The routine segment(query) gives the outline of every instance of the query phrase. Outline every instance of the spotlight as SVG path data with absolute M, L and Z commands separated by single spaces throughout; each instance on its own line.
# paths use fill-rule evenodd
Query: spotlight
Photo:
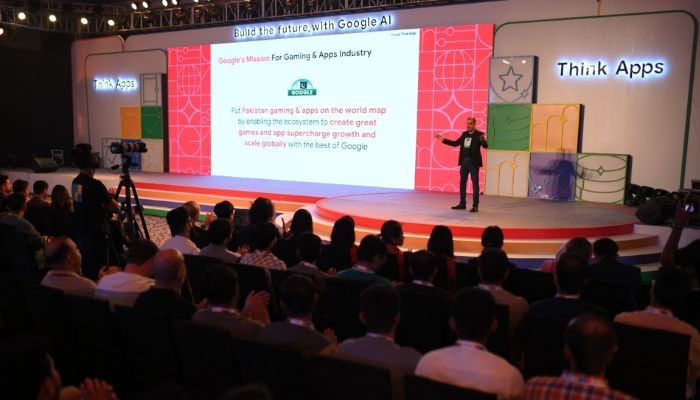
M 4 28 L 0 27 L 0 35 L 1 37 L 4 33 Z
M 82 17 L 81 16 L 80 21 L 82 25 L 87 25 L 88 23 L 88 19 L 86 17 Z
M 141 3 L 143 8 L 146 9 L 150 8 L 149 7 L 149 5 L 147 1 L 142 1 L 142 3 Z
M 176 0 L 171 0 L 171 4 L 175 6 L 178 5 L 178 1 Z
M 199 3 L 199 0 L 193 0 L 195 4 L 196 3 Z
M 161 2 L 163 6 L 163 7 L 167 7 L 168 5 L 168 1 L 166 0 L 162 0 Z
M 107 22 L 108 26 L 112 27 L 115 26 L 115 21 L 112 19 L 108 19 Z
M 22 21 L 26 20 L 27 17 L 25 12 L 21 11 L 17 14 L 18 19 L 22 20 Z
M 133 10 L 137 10 L 138 9 L 138 5 L 134 2 L 131 3 L 131 7 Z
M 54 14 L 50 14 L 48 17 L 49 21 L 53 23 L 54 21 L 55 23 L 57 19 L 55 15 Z

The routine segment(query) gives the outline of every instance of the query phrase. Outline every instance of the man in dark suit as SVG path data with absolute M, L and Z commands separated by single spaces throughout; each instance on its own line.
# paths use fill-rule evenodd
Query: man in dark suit
M 473 190 L 473 205 L 469 212 L 477 212 L 479 203 L 479 169 L 482 165 L 481 147 L 488 148 L 484 132 L 476 130 L 476 118 L 470 116 L 467 120 L 467 130 L 463 132 L 457 140 L 450 140 L 445 138 L 439 133 L 435 137 L 443 143 L 453 147 L 460 147 L 458 163 L 460 167 L 460 203 L 451 208 L 460 210 L 466 209 L 466 187 L 468 176 L 471 175 Z
M 618 260 L 618 254 L 619 248 L 615 241 L 609 238 L 602 238 L 595 241 L 593 245 L 593 251 L 596 263 L 590 266 L 588 276 L 589 279 L 623 283 L 629 286 L 628 309 L 635 309 L 637 305 L 636 295 L 641 281 L 641 271 L 639 267 L 623 263 Z

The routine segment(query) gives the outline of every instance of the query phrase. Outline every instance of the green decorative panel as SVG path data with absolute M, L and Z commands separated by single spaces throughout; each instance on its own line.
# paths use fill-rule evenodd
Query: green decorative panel
M 625 199 L 625 189 L 627 181 L 629 168 L 629 155 L 620 154 L 579 153 L 577 156 L 577 165 L 576 170 L 577 174 L 575 192 L 575 200 L 580 201 L 587 201 L 609 203 L 623 204 Z
M 141 109 L 141 137 L 151 139 L 163 139 L 163 111 L 161 106 L 143 106 Z
M 490 149 L 498 150 L 528 151 L 530 146 L 531 104 L 489 104 L 488 111 L 488 143 Z

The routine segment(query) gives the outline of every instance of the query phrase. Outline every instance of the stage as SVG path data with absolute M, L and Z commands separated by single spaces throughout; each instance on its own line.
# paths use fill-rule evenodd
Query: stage
M 239 209 L 247 209 L 254 198 L 262 196 L 270 198 L 275 204 L 278 213 L 277 222 L 289 221 L 293 212 L 302 207 L 308 209 L 314 217 L 314 231 L 324 239 L 328 239 L 334 221 L 340 216 L 349 215 L 355 219 L 358 239 L 365 235 L 378 233 L 382 222 L 393 218 L 403 224 L 406 239 L 404 248 L 415 250 L 425 248 L 430 232 L 435 225 L 448 225 L 455 235 L 455 250 L 459 256 L 471 257 L 477 255 L 481 249 L 480 236 L 484 227 L 498 224 L 504 231 L 506 239 L 504 248 L 520 267 L 536 267 L 545 259 L 552 258 L 562 244 L 572 237 L 581 236 L 589 238 L 610 237 L 618 242 L 623 260 L 632 264 L 654 266 L 658 263 L 661 250 L 657 231 L 640 229 L 633 208 L 619 205 L 584 202 L 560 202 L 537 199 L 494 196 L 482 196 L 478 213 L 450 209 L 458 200 L 458 194 L 342 185 L 321 184 L 164 173 L 133 172 L 131 175 L 146 214 L 161 215 L 188 200 L 196 200 L 205 212 L 210 211 L 213 205 L 222 200 L 229 200 Z M 61 184 L 68 188 L 77 171 L 73 168 L 63 168 L 53 173 L 35 173 L 27 169 L 3 170 L 12 179 L 25 179 L 31 183 L 41 178 L 51 185 Z M 120 179 L 118 171 L 100 170 L 95 175 L 108 186 L 116 188 Z

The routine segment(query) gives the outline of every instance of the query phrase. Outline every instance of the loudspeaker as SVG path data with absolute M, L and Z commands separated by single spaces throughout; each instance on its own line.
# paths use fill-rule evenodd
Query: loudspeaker
M 52 172 L 58 170 L 58 165 L 53 158 L 33 158 L 31 162 L 31 167 L 34 172 Z

